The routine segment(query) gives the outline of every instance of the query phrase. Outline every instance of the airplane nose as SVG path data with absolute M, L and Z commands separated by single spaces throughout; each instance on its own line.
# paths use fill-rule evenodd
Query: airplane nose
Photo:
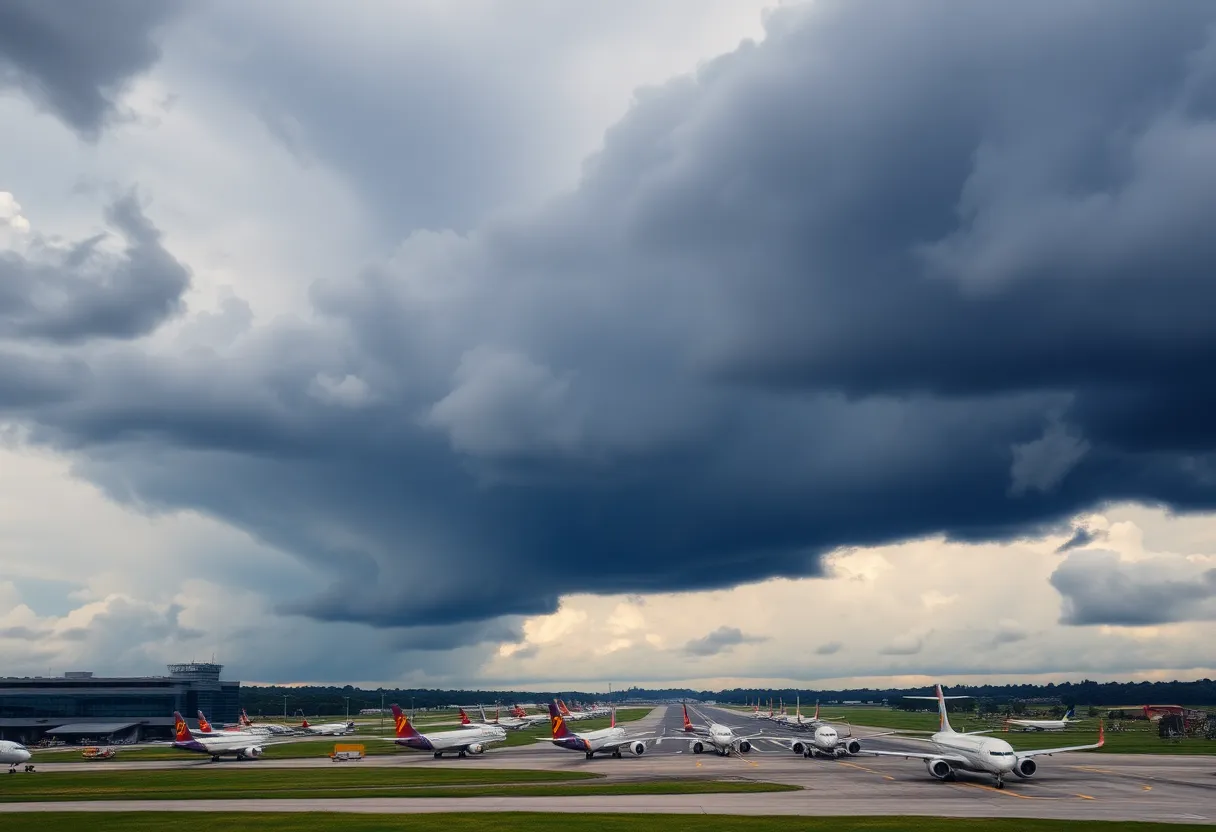
M 28 762 L 31 758 L 31 753 L 27 751 L 20 751 L 19 754 L 20 758 L 18 762 L 20 764 Z

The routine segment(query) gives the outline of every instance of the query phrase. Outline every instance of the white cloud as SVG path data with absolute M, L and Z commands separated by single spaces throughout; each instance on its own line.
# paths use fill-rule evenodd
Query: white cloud
M 21 205 L 17 203 L 12 193 L 5 191 L 0 191 L 0 227 L 7 227 L 24 234 L 30 230 L 30 224 L 27 218 L 22 215 Z

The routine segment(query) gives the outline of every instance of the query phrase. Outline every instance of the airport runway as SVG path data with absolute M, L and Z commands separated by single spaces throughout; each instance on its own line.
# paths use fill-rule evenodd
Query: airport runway
M 761 741 L 750 755 L 726 758 L 689 752 L 680 707 L 659 708 L 642 720 L 628 724 L 631 732 L 666 731 L 664 740 L 639 757 L 585 759 L 584 755 L 539 743 L 534 746 L 497 750 L 477 758 L 435 760 L 429 755 L 402 753 L 341 765 L 374 766 L 432 765 L 597 771 L 613 782 L 670 778 L 732 778 L 800 785 L 802 791 L 778 793 L 650 796 L 595 796 L 495 798 L 368 798 L 303 800 L 226 800 L 213 806 L 197 801 L 116 801 L 4 804 L 3 811 L 205 811 L 464 812 L 512 811 L 780 815 L 917 815 L 959 817 L 1011 817 L 1179 822 L 1216 824 L 1216 758 L 1076 753 L 1045 758 L 1034 780 L 1011 779 L 1004 790 L 993 789 L 990 778 L 962 775 L 955 784 L 934 780 L 919 761 L 859 755 L 839 760 L 805 759 L 787 752 L 760 752 L 774 747 Z M 699 707 L 692 717 L 696 724 L 710 717 L 736 728 L 737 732 L 794 735 L 768 722 L 729 711 Z M 114 762 L 102 764 L 106 770 L 214 766 L 196 762 Z M 222 766 L 334 766 L 328 759 L 263 760 Z M 51 776 L 55 770 L 96 769 L 98 764 L 39 764 L 39 776 Z M 872 740 L 874 747 L 897 748 L 884 738 Z M 854 729 L 865 745 L 866 730 Z

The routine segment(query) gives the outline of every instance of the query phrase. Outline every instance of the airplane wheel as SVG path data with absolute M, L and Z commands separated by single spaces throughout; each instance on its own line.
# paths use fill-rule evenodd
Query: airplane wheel
M 591 760 L 593 757 L 593 753 L 591 752 L 587 752 L 586 755 L 586 759 Z
M 442 756 L 442 752 L 435 752 L 433 756 L 435 760 L 436 759 L 440 759 Z
M 462 751 L 461 750 L 458 754 L 458 758 L 466 758 L 466 752 Z
M 622 755 L 620 751 L 618 750 L 613 752 L 613 757 L 617 759 L 621 759 Z

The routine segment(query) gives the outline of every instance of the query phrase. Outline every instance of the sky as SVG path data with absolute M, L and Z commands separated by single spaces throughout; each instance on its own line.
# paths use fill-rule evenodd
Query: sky
M 1013 5 L 824 0 L 327 2 L 118 0 L 65 15 L 35 0 L 0 5 L 0 664 L 8 674 L 157 674 L 169 662 L 213 659 L 244 682 L 558 689 L 637 685 L 846 687 L 964 681 L 1205 678 L 1216 670 L 1216 234 L 1216 8 L 1207 2 L 1036 1 Z

